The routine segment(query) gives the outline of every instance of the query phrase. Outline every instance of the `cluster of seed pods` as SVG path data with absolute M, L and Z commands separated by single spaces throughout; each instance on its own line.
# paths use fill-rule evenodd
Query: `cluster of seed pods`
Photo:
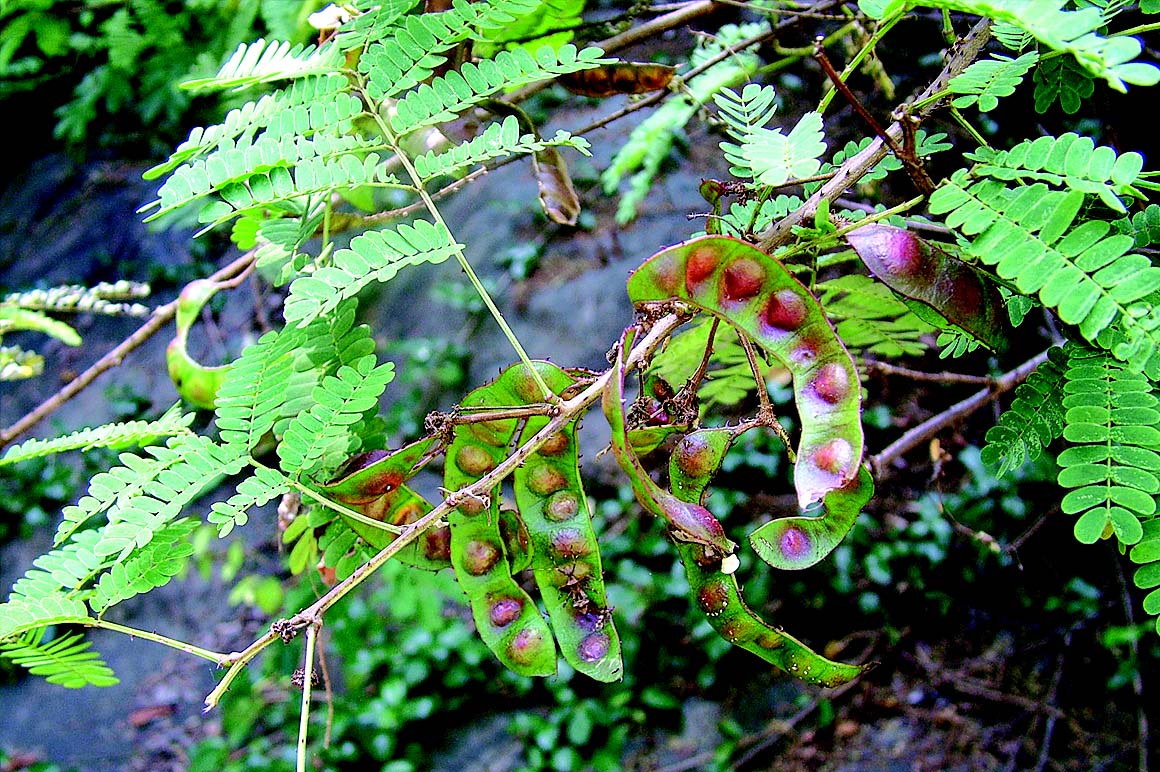
M 517 469 L 514 475 L 514 493 L 520 518 L 527 529 L 531 545 L 532 571 L 563 657 L 577 671 L 603 682 L 619 680 L 623 668 L 618 635 L 612 621 L 605 590 L 599 549 L 580 475 L 576 422 L 572 422 L 551 437 Z M 521 446 L 542 430 L 549 421 L 547 417 L 534 416 L 527 419 L 518 442 Z M 573 383 L 571 377 L 559 369 L 546 373 L 549 386 L 555 391 Z
M 623 668 L 619 643 L 606 598 L 596 538 L 590 522 L 586 498 L 580 485 L 575 423 L 555 434 L 524 462 L 513 481 L 519 519 L 527 529 L 533 573 L 551 619 L 551 630 L 530 597 L 513 580 L 509 551 L 500 530 L 499 484 L 486 500 L 466 499 L 448 517 L 451 533 L 451 562 L 459 583 L 467 595 L 482 639 L 503 663 L 518 674 L 547 675 L 557 671 L 553 630 L 566 660 L 579 671 L 606 682 L 619 678 Z M 458 425 L 448 451 L 443 485 L 455 492 L 481 479 L 509 455 L 519 420 L 501 417 Z M 537 382 L 523 364 L 506 369 L 495 381 L 470 393 L 461 404 L 462 409 L 496 410 L 543 402 Z M 552 363 L 535 362 L 542 380 L 558 395 L 575 384 L 574 379 Z M 534 417 L 527 419 L 521 440 L 528 440 L 542 428 L 547 420 Z
M 807 682 L 832 687 L 848 682 L 868 667 L 834 662 L 816 653 L 792 636 L 767 624 L 744 603 L 735 574 L 722 573 L 720 560 L 708 559 L 690 543 L 674 539 L 696 603 L 716 632 L 727 640 L 788 673 Z M 669 472 L 671 487 L 679 498 L 690 503 L 700 503 L 710 481 L 717 471 L 735 435 L 735 430 L 725 427 L 699 430 L 686 436 L 678 443 L 670 457 Z
M 229 365 L 212 367 L 200 364 L 189 355 L 187 347 L 188 332 L 204 306 L 220 288 L 215 282 L 205 279 L 189 282 L 179 295 L 175 320 L 176 324 L 176 335 L 168 345 L 166 353 L 167 371 L 180 396 L 195 406 L 204 409 L 211 410 L 215 409 L 217 393 L 229 370 Z
M 843 487 L 858 476 L 863 454 L 860 384 L 855 364 L 813 296 L 786 268 L 745 241 L 725 236 L 703 236 L 666 249 L 652 256 L 630 276 L 627 286 L 630 299 L 636 304 L 679 299 L 724 320 L 783 363 L 793 378 L 795 400 L 802 428 L 794 471 L 794 482 L 802 510 L 831 491 Z
M 853 230 L 845 236 L 851 247 L 874 276 L 898 293 L 931 307 L 949 321 L 965 330 L 993 350 L 1000 351 L 1006 347 L 1007 336 L 1003 331 L 1004 305 L 996 283 L 972 267 L 905 229 L 877 223 L 873 223 Z
M 405 525 L 417 520 L 432 509 L 428 501 L 405 484 L 438 448 L 438 439 L 430 436 L 392 452 L 377 450 L 358 454 L 346 462 L 331 481 L 318 487 L 324 495 L 373 520 L 395 526 Z M 408 565 L 433 571 L 450 566 L 450 530 L 446 527 L 430 529 L 399 552 L 396 558 Z M 390 531 L 339 513 L 347 525 L 374 549 L 382 549 L 395 538 Z

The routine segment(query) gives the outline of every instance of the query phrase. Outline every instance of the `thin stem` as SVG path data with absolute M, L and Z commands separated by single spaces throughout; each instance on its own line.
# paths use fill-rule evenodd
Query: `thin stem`
M 866 361 L 865 365 L 866 369 L 879 372 L 885 375 L 893 375 L 926 382 L 947 383 L 962 383 L 986 385 L 990 385 L 995 382 L 993 378 L 989 377 L 950 372 L 942 372 L 936 373 L 921 371 L 877 361 Z
M 883 37 L 905 16 L 900 12 L 881 22 L 873 34 L 862 47 L 860 51 L 851 59 L 840 75 L 840 81 L 844 84 L 846 80 L 862 62 L 874 49 Z M 837 92 L 836 86 L 825 94 L 819 104 L 816 112 L 823 114 Z M 852 23 L 842 28 L 843 35 L 856 24 Z M 822 41 L 822 45 L 826 45 L 834 36 L 831 36 Z
M 321 622 L 316 622 L 307 627 L 306 634 L 305 659 L 303 669 L 302 697 L 299 730 L 297 742 L 297 772 L 306 772 L 306 757 L 309 719 L 316 640 Z
M 133 637 L 158 643 L 199 657 L 221 665 L 227 661 L 228 655 L 205 649 L 186 642 L 171 638 L 160 634 L 131 627 L 97 618 L 84 621 L 82 626 L 104 629 L 117 632 Z
M 551 403 L 555 402 L 557 398 L 545 382 L 538 369 L 533 366 L 529 356 L 468 261 L 462 247 L 456 247 L 454 255 L 476 292 L 483 302 L 537 385 L 545 401 Z M 444 220 L 440 211 L 423 185 L 422 180 L 410 159 L 395 141 L 395 152 L 414 183 L 416 191 L 424 203 L 433 220 L 449 232 L 450 228 Z M 375 118 L 385 136 L 394 139 L 394 135 L 381 116 L 376 113 Z

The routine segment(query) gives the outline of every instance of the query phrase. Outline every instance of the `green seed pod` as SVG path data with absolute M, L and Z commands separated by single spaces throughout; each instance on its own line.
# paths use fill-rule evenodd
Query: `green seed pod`
M 822 502 L 823 514 L 815 517 L 805 515 L 775 519 L 761 526 L 750 535 L 751 546 L 766 563 L 781 569 L 802 569 L 812 566 L 828 555 L 849 532 L 862 509 L 872 497 L 874 492 L 873 479 L 864 465 L 856 478 L 842 488 L 827 493 Z
M 649 476 L 630 446 L 627 437 L 623 404 L 624 372 L 624 352 L 630 347 L 633 334 L 631 327 L 622 338 L 612 376 L 603 394 L 603 410 L 611 429 L 611 444 L 614 454 L 630 481 L 637 500 L 646 511 L 665 520 L 676 538 L 696 544 L 706 559 L 721 559 L 735 552 L 736 544 L 726 537 L 720 524 L 708 510 L 698 504 L 681 500 L 659 487 Z
M 630 276 L 627 287 L 630 298 L 635 304 L 672 299 L 683 300 L 727 322 L 783 363 L 793 377 L 795 401 L 803 425 L 793 477 L 802 509 L 855 479 L 861 465 L 864 441 L 860 419 L 861 397 L 857 368 L 815 299 L 780 263 L 744 241 L 724 236 L 705 236 L 665 249 L 650 258 Z
M 834 662 L 816 653 L 792 636 L 767 624 L 744 603 L 735 574 L 722 572 L 720 560 L 706 560 L 695 545 L 673 539 L 685 569 L 694 601 L 715 631 L 727 640 L 801 680 L 828 687 L 838 686 L 851 680 L 869 667 Z M 670 457 L 669 473 L 678 496 L 691 503 L 699 503 L 711 479 L 719 468 L 733 438 L 733 430 L 717 428 L 697 431 L 685 438 Z
M 487 503 L 468 499 L 448 516 L 451 535 L 451 561 L 458 583 L 466 593 L 480 637 L 502 663 L 520 675 L 550 675 L 556 672 L 556 653 L 551 630 L 534 602 L 513 579 L 511 557 L 504 538 L 499 505 L 501 486 L 497 484 L 490 492 Z M 458 425 L 447 452 L 443 486 L 450 491 L 459 491 L 482 478 L 505 459 L 517 428 L 517 419 L 502 419 Z M 541 399 L 536 382 L 521 364 L 505 370 L 496 381 L 470 392 L 460 405 L 467 409 L 510 407 L 537 402 Z M 548 363 L 535 363 L 543 376 L 557 369 Z M 547 480 L 544 485 L 550 487 L 553 481 Z M 533 538 L 531 553 L 535 553 Z
M 904 229 L 874 222 L 847 233 L 847 240 L 872 274 L 896 292 L 931 307 L 949 321 L 967 331 L 992 350 L 1003 351 L 1008 343 L 1003 322 L 1005 316 L 1003 300 L 995 283 L 972 267 L 929 242 Z
M 517 469 L 514 475 L 514 492 L 520 515 L 528 530 L 532 548 L 532 570 L 563 656 L 577 671 L 603 682 L 619 680 L 623 670 L 618 633 L 613 624 L 604 586 L 599 548 L 581 481 L 578 460 L 577 425 L 575 421 L 555 435 Z M 524 444 L 548 424 L 550 418 L 535 416 L 527 419 L 518 444 Z M 544 375 L 549 387 L 558 392 L 572 384 L 572 378 L 558 369 L 550 378 Z

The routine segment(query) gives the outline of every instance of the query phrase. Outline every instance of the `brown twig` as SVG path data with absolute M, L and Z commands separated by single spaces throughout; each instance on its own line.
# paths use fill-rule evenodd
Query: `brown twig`
M 1046 350 L 993 381 L 989 386 L 907 431 L 897 440 L 868 460 L 876 476 L 890 463 L 956 421 L 969 415 L 982 407 L 998 396 L 1014 388 L 1025 380 L 1048 357 Z
M 2 448 L 49 416 L 93 382 L 98 376 L 122 363 L 127 355 L 142 345 L 175 317 L 178 301 L 174 300 L 156 308 L 148 320 L 128 337 L 54 394 L 6 429 L 0 432 L 0 448 Z M 209 280 L 223 284 L 244 277 L 252 265 L 255 253 L 251 250 L 210 276 Z
M 865 361 L 865 370 L 878 372 L 887 375 L 905 377 L 912 380 L 941 383 L 963 383 L 989 385 L 993 383 L 994 379 L 990 377 L 948 372 L 934 373 L 915 370 L 878 361 Z
M 876 138 L 867 147 L 844 162 L 831 181 L 819 188 L 800 208 L 765 230 L 758 247 L 769 254 L 792 238 L 794 228 L 812 220 L 822 199 L 833 202 L 878 164 L 888 154 L 888 147 L 881 138 Z M 972 63 L 989 40 L 991 21 L 983 18 L 963 39 L 953 51 L 950 59 L 942 71 L 919 96 L 918 102 L 944 90 L 950 79 L 958 75 Z M 937 103 L 931 103 L 910 114 L 909 120 L 920 122 L 931 115 L 937 107 Z M 886 129 L 886 134 L 896 142 L 903 138 L 904 132 L 901 123 L 897 121 Z

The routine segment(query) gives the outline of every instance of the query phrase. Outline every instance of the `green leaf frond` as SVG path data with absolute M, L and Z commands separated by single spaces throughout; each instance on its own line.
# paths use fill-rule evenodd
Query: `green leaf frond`
M 922 320 L 885 285 L 861 274 L 850 274 L 817 284 L 818 298 L 827 315 L 834 323 L 839 336 L 848 348 L 868 354 L 891 358 L 902 356 L 920 356 L 926 352 L 927 346 L 921 338 L 935 331 L 935 327 Z
M 426 181 L 442 176 L 455 176 L 469 168 L 497 158 L 501 158 L 517 153 L 531 154 L 552 146 L 566 146 L 575 148 L 588 155 L 589 142 L 580 137 L 574 137 L 562 129 L 550 140 L 539 139 L 533 134 L 521 134 L 518 119 L 514 116 L 506 116 L 502 122 L 489 123 L 481 134 L 448 150 L 441 152 L 431 151 L 414 159 L 415 168 L 421 180 Z
M 1035 38 L 1031 33 L 1016 25 L 1005 22 L 997 22 L 992 27 L 992 36 L 1007 49 L 1018 53 L 1022 52 L 1035 42 Z
M 436 78 L 403 96 L 396 104 L 391 120 L 391 127 L 400 134 L 453 119 L 461 112 L 482 99 L 504 90 L 569 73 L 613 63 L 613 59 L 602 58 L 602 51 L 594 46 L 579 50 L 570 43 L 556 50 L 546 46 L 539 49 L 534 55 L 523 49 L 500 52 L 494 59 L 464 64 L 461 69 Z
M 1132 562 L 1140 565 L 1134 576 L 1134 583 L 1138 588 L 1152 590 L 1145 598 L 1143 604 L 1144 611 L 1157 618 L 1156 625 L 1157 632 L 1160 633 L 1160 589 L 1154 589 L 1160 586 L 1160 518 L 1154 517 L 1143 523 L 1141 540 L 1131 549 L 1129 555 Z
M 445 226 L 417 219 L 412 225 L 403 224 L 395 228 L 364 233 L 351 241 L 350 247 L 336 251 L 332 265 L 319 268 L 311 274 L 296 279 L 291 285 L 284 309 L 286 323 L 301 325 L 329 312 L 345 299 L 353 297 L 364 287 L 374 281 L 389 282 L 403 267 L 425 263 L 441 263 L 462 249 Z
M 167 161 L 146 171 L 142 176 L 148 180 L 155 179 L 221 146 L 231 147 L 241 135 L 253 135 L 263 130 L 275 137 L 301 132 L 306 135 L 329 130 L 340 131 L 350 116 L 338 108 L 344 98 L 343 93 L 349 89 L 349 81 L 343 75 L 326 75 L 295 81 L 285 88 L 229 111 L 223 123 L 193 129 L 187 139 L 178 145 Z
M 248 510 L 256 506 L 260 506 L 289 491 L 292 486 L 288 479 L 275 470 L 260 466 L 255 469 L 255 474 L 239 483 L 235 493 L 225 502 L 213 502 L 207 518 L 210 523 L 218 527 L 218 538 L 223 538 L 231 533 L 234 528 L 244 526 L 248 521 Z
M 166 445 L 156 445 L 145 448 L 143 454 L 123 453 L 119 455 L 120 465 L 95 475 L 90 480 L 87 495 L 81 497 L 76 504 L 64 506 L 62 521 L 59 525 L 54 540 L 54 544 L 61 545 L 81 527 L 98 515 L 120 506 L 124 502 L 140 494 L 144 487 L 164 472 L 181 461 L 182 439 L 170 439 Z
M 83 601 L 68 596 L 62 593 L 51 593 L 43 596 L 14 598 L 0 605 L 0 641 L 5 641 L 25 632 L 56 624 L 87 623 L 91 618 Z
M 951 103 L 960 110 L 977 104 L 979 112 L 989 112 L 998 106 L 999 99 L 1013 94 L 1027 74 L 1039 59 L 1037 51 L 1030 51 L 1014 59 L 1000 55 L 993 54 L 991 59 L 977 61 L 949 82 L 948 86 L 951 92 L 962 96 L 956 97 Z
M 1057 102 L 1065 113 L 1070 115 L 1078 113 L 1085 101 L 1091 98 L 1095 90 L 1095 78 L 1074 59 L 1062 57 L 1041 60 L 1034 73 L 1034 108 L 1037 113 L 1044 114 Z
M 623 194 L 616 215 L 617 222 L 623 225 L 635 218 L 637 205 L 644 200 L 672 147 L 676 136 L 703 105 L 707 104 L 719 90 L 745 81 L 752 77 L 761 65 L 761 59 L 749 50 L 736 52 L 687 81 L 680 96 L 671 97 L 651 115 L 636 126 L 601 176 L 602 189 L 608 196 L 616 193 L 624 177 L 631 174 L 630 189 Z M 738 25 L 724 25 L 715 38 L 699 44 L 690 57 L 690 64 L 695 67 L 715 57 L 728 47 L 768 30 L 764 22 Z
M 394 376 L 394 365 L 389 362 L 376 366 L 376 358 L 372 353 L 350 365 L 342 365 L 335 375 L 326 375 L 310 395 L 314 405 L 307 411 L 299 414 L 290 421 L 278 450 L 282 468 L 287 474 L 297 476 L 310 473 L 320 468 L 335 466 L 355 451 L 353 430 L 366 413 L 378 411 L 380 395 Z
M 1062 348 L 1054 347 L 1049 352 L 1049 359 L 1041 364 L 1015 391 L 1011 406 L 1002 413 L 997 424 L 987 431 L 981 458 L 1000 477 L 1039 457 L 1043 449 L 1062 435 L 1065 421 L 1063 402 L 1064 372 L 1067 365 L 1067 358 Z
M 395 179 L 379 167 L 380 155 L 367 149 L 382 146 L 377 140 L 348 135 L 316 134 L 313 138 L 265 135 L 251 142 L 248 138 L 176 169 L 158 191 L 158 199 L 140 210 L 158 209 L 145 219 L 151 221 L 199 199 L 212 196 L 199 215 L 199 222 L 221 222 L 250 210 L 268 207 L 285 210 L 291 202 L 313 195 L 327 194 L 337 188 L 374 183 L 391 184 Z
M 953 145 L 946 141 L 946 133 L 928 134 L 925 129 L 919 129 L 915 136 L 916 141 L 915 152 L 920 158 L 951 149 Z M 836 170 L 848 159 L 865 149 L 874 141 L 875 137 L 865 137 L 859 141 L 850 141 L 837 151 L 829 162 L 822 164 L 817 173 L 827 174 Z M 885 178 L 889 172 L 901 170 L 904 166 L 893 154 L 889 154 L 865 175 L 860 178 L 858 186 L 865 186 Z M 811 195 L 824 184 L 824 180 L 807 183 L 803 187 L 807 195 Z
M 765 126 L 773 117 L 776 108 L 774 87 L 748 84 L 739 95 L 727 87 L 713 96 L 727 132 L 738 144 L 727 142 L 719 143 L 726 160 L 732 164 L 730 171 L 734 176 L 768 186 L 780 186 L 788 180 L 813 176 L 821 166 L 820 155 L 826 151 L 821 115 L 815 112 L 807 112 L 787 135 Z
M 1071 489 L 1060 503 L 1064 513 L 1080 515 L 1074 527 L 1077 540 L 1089 544 L 1114 534 L 1122 545 L 1132 545 L 1143 539 L 1142 521 L 1153 519 L 1156 513 L 1156 495 L 1160 490 L 1160 403 L 1153 385 L 1142 374 L 1134 372 L 1106 353 L 1077 346 L 1069 348 L 1064 388 L 1065 427 L 1062 436 L 1071 445 L 1058 456 L 1060 486 Z
M 732 233 L 739 236 L 758 233 L 802 206 L 803 200 L 795 195 L 778 194 L 759 203 L 755 200 L 731 203 L 728 211 L 721 216 L 722 233 Z
M 1145 299 L 1160 286 L 1160 271 L 1144 254 L 1126 254 L 1134 246 L 1132 237 L 1113 233 L 1109 222 L 1093 220 L 1074 225 L 1086 195 L 1079 190 L 1052 190 L 1041 182 L 1010 187 L 995 179 L 974 180 L 966 170 L 960 170 L 934 192 L 930 201 L 931 213 L 946 215 L 946 224 L 972 239 L 965 253 L 996 269 L 999 276 L 1013 282 L 1020 292 L 1037 298 L 1068 324 L 1076 326 L 1084 339 L 1110 350 L 1134 369 L 1156 374 L 1160 369 L 1160 309 Z
M 198 437 L 170 439 L 170 448 L 180 452 L 180 460 L 143 485 L 141 494 L 122 502 L 108 511 L 108 523 L 101 531 L 101 540 L 93 547 L 98 556 L 118 555 L 122 558 L 148 544 L 156 533 L 178 517 L 185 507 L 228 476 L 239 473 L 247 464 L 248 458 L 237 445 L 219 446 L 207 437 Z
M 1136 212 L 1130 218 L 1126 217 L 1113 223 L 1120 233 L 1132 236 L 1135 248 L 1141 248 L 1160 243 L 1160 205 L 1150 203 L 1145 210 Z
M 1140 181 L 1144 160 L 1139 153 L 1129 152 L 1118 155 L 1110 146 L 1096 146 L 1091 138 L 1068 132 L 1057 138 L 1048 136 L 1022 142 L 1006 152 L 983 147 L 964 156 L 975 163 L 971 170 L 971 175 L 1027 184 L 1032 181 L 1040 181 L 1056 187 L 1063 187 L 1098 196 L 1105 205 L 1117 212 L 1127 213 L 1122 199 L 1146 198 L 1135 186 Z
M 99 615 L 115 604 L 165 585 L 183 570 L 195 550 L 190 538 L 197 525 L 197 520 L 186 518 L 173 522 L 155 532 L 152 539 L 141 549 L 136 550 L 126 559 L 111 566 L 99 579 L 89 600 L 89 604 L 93 611 Z
M 22 599 L 29 600 L 63 593 L 84 600 L 92 590 L 83 589 L 92 579 L 115 562 L 111 556 L 97 556 L 95 549 L 101 537 L 99 530 L 86 530 L 77 533 L 73 540 L 38 557 L 31 568 L 12 586 L 11 599 Z
M 192 92 L 229 89 L 240 90 L 256 85 L 286 80 L 290 80 L 339 72 L 344 62 L 343 52 L 335 45 L 315 46 L 259 39 L 250 44 L 242 43 L 214 77 L 186 81 L 181 87 Z
M 249 453 L 273 426 L 287 397 L 287 384 L 294 370 L 294 349 L 305 341 L 300 329 L 288 328 L 265 334 L 253 345 L 247 347 L 232 365 L 217 394 L 216 421 L 223 444 L 240 448 L 242 452 Z
M 8 333 L 18 331 L 31 331 L 45 334 L 70 346 L 80 346 L 82 341 L 78 333 L 69 325 L 46 315 L 42 312 L 14 306 L 0 305 L 0 337 Z
M 485 32 L 486 41 L 480 43 L 477 50 L 485 56 L 496 47 L 510 47 L 517 46 L 533 49 L 545 44 L 556 45 L 570 41 L 574 35 L 573 29 L 581 24 L 586 0 L 538 0 L 535 11 L 507 25 Z
M 16 638 L 0 643 L 0 658 L 4 658 L 27 669 L 31 674 L 44 677 L 48 682 L 68 688 L 80 688 L 86 686 L 102 687 L 115 685 L 120 682 L 98 653 L 90 650 L 91 644 L 79 634 L 70 634 L 48 641 L 44 641 L 45 627 L 35 630 L 31 630 Z
M 99 427 L 82 429 L 67 435 L 45 440 L 33 439 L 9 448 L 0 462 L 0 466 L 71 450 L 87 450 L 98 447 L 108 447 L 116 449 L 153 444 L 161 438 L 188 433 L 188 428 L 194 417 L 194 413 L 182 414 L 177 404 L 155 421 L 134 421 L 107 424 Z

